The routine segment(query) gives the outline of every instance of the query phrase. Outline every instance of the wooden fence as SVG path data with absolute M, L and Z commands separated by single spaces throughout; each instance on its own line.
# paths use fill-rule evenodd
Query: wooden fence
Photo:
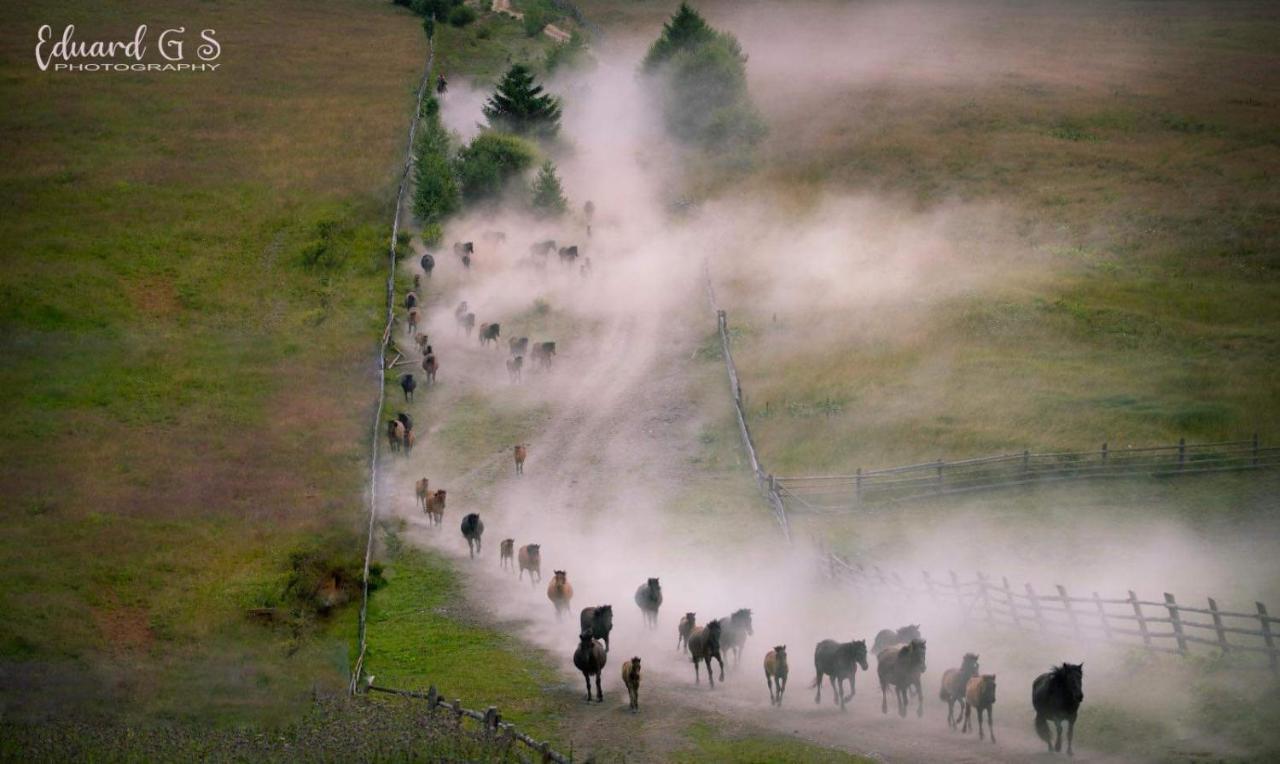
M 496 737 L 499 744 L 505 743 L 505 749 L 510 752 L 515 743 L 525 745 L 536 758 L 531 760 L 513 753 L 522 761 L 561 764 L 571 764 L 573 760 L 572 751 L 568 757 L 553 750 L 547 741 L 539 741 L 520 731 L 512 724 L 503 721 L 497 708 L 491 706 L 484 712 L 463 708 L 460 698 L 449 702 L 444 699 L 433 684 L 426 693 L 382 687 L 372 684 L 372 676 L 365 688 L 367 692 L 377 692 L 426 701 L 430 711 L 434 712 L 436 708 L 443 707 L 454 716 L 456 724 L 461 725 L 466 718 L 480 722 L 486 732 Z M 589 756 L 585 764 L 590 764 L 594 759 Z
M 1140 600 L 1132 589 L 1125 597 L 1102 598 L 1096 591 L 1087 596 L 1073 596 L 1060 584 L 1051 592 L 1038 592 L 1028 583 L 1019 591 L 1005 577 L 997 581 L 979 572 L 973 580 L 963 581 L 952 571 L 947 579 L 935 579 L 925 570 L 918 585 L 909 583 L 896 574 L 886 574 L 877 567 L 866 567 L 829 552 L 820 559 L 822 572 L 831 579 L 859 587 L 891 592 L 909 599 L 926 599 L 937 606 L 954 606 L 963 619 L 1001 627 L 1186 656 L 1194 646 L 1210 647 L 1225 653 L 1253 653 L 1266 655 L 1272 672 L 1280 676 L 1280 650 L 1277 646 L 1280 618 L 1270 616 L 1263 602 L 1255 602 L 1256 612 L 1236 612 L 1220 609 L 1214 598 L 1207 598 L 1207 607 L 1191 607 L 1177 602 L 1173 594 L 1165 593 L 1162 601 Z
M 852 475 L 783 477 L 774 478 L 781 496 L 794 508 L 813 510 L 838 510 L 876 502 L 889 502 L 1056 481 L 1115 478 L 1166 478 L 1194 474 L 1280 468 L 1280 447 L 1262 446 L 1256 433 L 1251 439 L 1192 445 L 1183 440 L 1174 445 L 1138 448 L 1111 449 L 1105 442 L 1097 451 L 1034 453 L 1029 451 L 956 461 L 938 461 L 869 471 L 859 470 Z

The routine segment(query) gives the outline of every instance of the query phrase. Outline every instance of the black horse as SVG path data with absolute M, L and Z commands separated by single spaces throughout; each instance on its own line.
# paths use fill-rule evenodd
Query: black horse
M 635 602 L 642 611 L 646 625 L 652 628 L 656 628 L 659 609 L 663 601 L 663 597 L 658 578 L 649 578 L 646 583 L 640 586 L 635 593 Z
M 409 401 L 413 401 L 413 394 L 417 384 L 413 374 L 403 374 L 400 378 L 399 383 L 402 389 L 405 399 Z
M 1049 752 L 1062 751 L 1062 724 L 1064 720 L 1068 723 L 1067 736 L 1067 753 L 1073 756 L 1072 743 L 1075 723 L 1079 707 L 1083 701 L 1082 678 L 1083 664 L 1063 664 L 1039 676 L 1033 681 L 1032 700 L 1035 713 L 1035 728 L 1037 735 L 1047 744 Z M 1056 742 L 1052 741 L 1048 721 L 1053 721 L 1056 729 Z
M 859 640 L 841 643 L 828 639 L 820 642 L 815 646 L 814 661 L 816 677 L 811 686 L 816 687 L 815 704 L 820 703 L 823 676 L 829 677 L 834 695 L 833 699 L 844 711 L 846 703 L 854 697 L 856 691 L 855 687 L 856 673 L 859 665 L 865 672 L 868 668 L 866 644 L 864 640 Z M 843 683 L 846 678 L 850 683 L 850 692 L 846 697 L 843 693 Z
M 484 531 L 484 525 L 478 513 L 470 513 L 463 518 L 461 525 L 461 531 L 469 546 L 469 551 L 471 558 L 480 553 L 482 536 Z
M 589 630 L 594 638 L 602 640 L 608 652 L 610 635 L 612 628 L 612 605 L 602 605 L 600 606 L 584 608 L 580 614 L 580 627 L 584 633 Z
M 404 412 L 397 413 L 397 420 L 402 423 L 406 432 L 409 432 L 413 430 L 413 422 L 411 416 Z
M 722 625 L 722 630 L 720 642 L 722 648 L 733 653 L 735 667 L 738 663 L 747 637 L 753 635 L 752 610 L 744 608 L 735 612 L 729 617 L 719 619 Z
M 575 667 L 583 673 L 586 682 L 587 692 L 586 701 L 591 702 L 591 679 L 594 675 L 596 682 L 596 700 L 602 703 L 601 674 L 607 660 L 607 650 L 594 638 L 591 630 L 584 628 L 580 634 L 580 642 L 574 653 L 573 659 Z
M 434 257 L 429 253 L 423 255 L 420 260 L 420 265 L 425 274 L 429 276 L 431 274 L 435 264 Z
M 700 683 L 699 666 L 700 661 L 705 662 L 711 688 L 714 689 L 715 680 L 711 667 L 711 661 L 713 657 L 719 664 L 720 672 L 720 681 L 724 681 L 724 663 L 721 653 L 722 626 L 719 620 L 713 620 L 704 627 L 696 627 L 689 637 L 688 642 L 689 649 L 695 669 L 695 684 Z

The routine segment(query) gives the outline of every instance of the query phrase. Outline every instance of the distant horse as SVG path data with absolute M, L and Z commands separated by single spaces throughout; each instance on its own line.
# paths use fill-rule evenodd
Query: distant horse
M 456 316 L 459 329 L 464 332 L 469 338 L 475 326 L 476 319 L 474 312 L 467 312 Z
M 878 654 L 878 675 L 882 692 L 882 713 L 887 713 L 887 691 L 890 686 L 894 687 L 899 715 L 905 718 L 907 711 L 908 701 L 908 688 L 914 686 L 919 699 L 918 704 L 917 717 L 923 716 L 923 698 L 920 687 L 920 677 L 926 669 L 926 646 L 924 640 L 914 639 L 909 643 L 901 647 L 891 647 Z
M 519 578 L 522 579 L 525 571 L 528 570 L 530 573 L 531 584 L 536 584 L 536 581 L 541 581 L 540 564 L 541 561 L 539 544 L 528 544 L 520 548 L 518 552 Z
M 453 251 L 455 255 L 461 258 L 474 254 L 474 242 L 455 242 L 453 245 Z
M 580 634 L 580 640 L 578 648 L 574 652 L 573 660 L 575 667 L 582 672 L 586 681 L 587 693 L 586 701 L 591 702 L 591 679 L 593 675 L 596 680 L 596 700 L 602 703 L 601 674 L 607 660 L 607 650 L 594 638 L 591 630 L 584 628 Z
M 584 608 L 580 614 L 580 628 L 585 631 L 589 629 L 595 638 L 603 640 L 607 652 L 609 648 L 610 633 L 613 627 L 612 620 L 612 605 L 602 605 L 600 606 Z
M 554 358 L 556 354 L 556 342 L 541 342 L 533 346 L 531 353 L 531 360 L 539 367 L 545 369 L 550 369 Z
M 481 542 L 484 529 L 484 524 L 477 513 L 471 513 L 465 516 L 461 524 L 461 530 L 462 534 L 468 543 L 470 556 L 473 557 L 481 552 Z
M 506 366 L 509 376 L 511 383 L 516 383 L 521 382 L 523 362 L 523 356 L 517 356 L 506 361 Z
M 890 647 L 908 644 L 912 639 L 922 639 L 918 624 L 901 627 L 897 630 L 885 629 L 877 633 L 872 646 L 872 652 L 877 655 L 884 650 Z
M 678 624 L 678 634 L 677 651 L 688 651 L 688 638 L 696 627 L 696 614 L 688 611 Z
M 436 379 L 439 368 L 438 360 L 434 354 L 427 354 L 422 363 L 422 367 L 425 373 L 428 384 L 434 384 Z
M 416 504 L 425 511 L 426 506 L 429 495 L 429 482 L 428 478 L 424 477 L 415 482 L 415 488 Z
M 413 422 L 411 416 L 405 412 L 399 412 L 396 418 L 404 425 L 406 432 L 412 432 L 413 428 Z
M 695 684 L 700 684 L 699 669 L 699 661 L 705 662 L 711 688 L 714 689 L 715 680 L 711 668 L 711 661 L 713 657 L 719 663 L 720 671 L 720 680 L 724 682 L 724 663 L 721 653 L 721 640 L 722 630 L 721 623 L 717 620 L 713 620 L 704 627 L 696 627 L 690 635 L 688 640 L 688 644 L 693 663 L 695 667 Z
M 524 471 L 524 466 L 527 456 L 527 444 L 518 444 L 514 446 L 513 453 L 515 465 L 515 470 L 517 475 L 522 475 Z
M 527 352 L 529 341 L 529 337 L 522 337 L 518 338 L 513 338 L 509 339 L 509 347 L 510 355 L 514 357 L 523 355 Z
M 405 296 L 404 303 L 406 309 L 412 309 L 416 307 L 418 303 L 418 297 L 416 293 L 412 291 L 408 291 Z
M 556 242 L 553 240 L 547 240 L 530 245 L 530 254 L 541 257 L 547 256 L 556 249 Z
M 404 442 L 405 431 L 403 423 L 396 419 L 388 420 L 388 433 L 389 447 L 392 452 L 399 452 L 403 446 Z
M 406 429 L 404 435 L 403 443 L 406 456 L 411 453 L 416 443 L 416 435 L 412 430 Z
M 770 693 L 771 705 L 781 706 L 789 673 L 785 645 L 777 645 L 773 650 L 766 654 L 764 661 L 764 669 L 767 683 Z
M 719 619 L 722 626 L 721 647 L 728 651 L 732 651 L 734 656 L 734 667 L 738 664 L 747 637 L 753 635 L 752 614 L 751 609 L 740 609 L 727 618 Z
M 868 670 L 866 643 L 863 639 L 842 643 L 828 639 L 820 642 L 815 646 L 814 661 L 816 677 L 811 687 L 816 687 L 815 704 L 819 704 L 821 700 L 822 681 L 825 674 L 829 678 L 834 696 L 832 700 L 844 710 L 847 702 L 853 698 L 856 692 L 856 674 L 860 665 L 863 671 Z M 846 679 L 850 682 L 850 690 L 847 696 L 843 693 L 843 684 Z
M 553 579 L 547 590 L 547 595 L 555 609 L 558 621 L 563 612 L 569 612 L 573 595 L 573 587 L 567 580 L 567 573 L 561 569 L 553 572 Z
M 437 76 L 436 89 L 436 93 L 441 96 L 447 92 L 448 84 L 446 78 L 441 74 Z
M 1037 734 L 1047 745 L 1050 752 L 1061 751 L 1062 741 L 1062 724 L 1064 720 L 1068 723 L 1067 736 L 1067 755 L 1073 755 L 1072 744 L 1075 724 L 1079 707 L 1083 700 L 1082 680 L 1084 664 L 1063 664 L 1038 677 L 1033 681 L 1032 698 L 1035 713 L 1035 727 Z M 1048 721 L 1054 722 L 1056 730 L 1056 742 L 1051 742 Z
M 658 578 L 649 578 L 646 583 L 640 586 L 633 597 L 637 605 L 642 611 L 646 625 L 652 628 L 656 628 L 659 609 L 663 601 L 662 591 Z
M 961 667 L 957 669 L 947 669 L 943 674 L 940 691 L 940 699 L 948 704 L 948 714 L 947 721 L 950 728 L 955 729 L 960 720 L 960 716 L 968 716 L 965 707 L 965 693 L 969 680 L 978 675 L 979 671 L 978 658 L 976 654 L 969 653 L 964 655 Z M 960 702 L 960 713 L 953 716 L 954 704 Z
M 429 276 L 431 275 L 435 263 L 434 258 L 430 253 L 424 254 L 420 260 L 420 265 L 425 274 Z
M 413 394 L 417 385 L 415 378 L 412 374 L 403 374 L 400 378 L 399 383 L 402 389 L 405 399 L 409 401 L 413 400 Z
M 447 492 L 442 489 L 434 492 L 428 499 L 425 507 L 425 511 L 431 524 L 437 526 L 442 525 L 444 511 L 446 506 Z
M 464 300 L 457 305 L 455 309 L 455 319 L 461 319 L 469 310 L 468 302 Z
M 514 547 L 514 539 L 507 538 L 500 542 L 500 567 L 505 570 L 509 568 L 514 570 L 515 566 L 513 561 Z
M 407 313 L 407 329 L 411 336 L 416 336 L 418 330 L 420 318 L 420 312 L 418 308 L 412 306 Z
M 639 708 L 638 698 L 641 678 L 641 660 L 638 656 L 624 662 L 621 674 L 624 685 L 628 691 L 631 712 L 638 712 Z
M 970 678 L 966 686 L 963 732 L 968 732 L 971 727 L 970 720 L 970 712 L 976 708 L 977 714 L 980 740 L 983 739 L 983 713 L 985 709 L 992 743 L 996 743 L 992 713 L 992 708 L 996 699 L 996 675 L 982 675 Z
M 479 341 L 482 346 L 492 343 L 497 347 L 497 342 L 500 332 L 500 324 L 496 323 L 485 323 L 481 325 L 479 333 Z
M 579 254 L 577 245 L 566 247 L 561 247 L 558 252 L 558 255 L 561 262 L 566 265 L 572 265 L 578 256 Z
M 430 341 L 430 336 L 426 333 L 420 333 L 416 338 L 420 353 L 421 353 L 425 356 L 431 354 Z

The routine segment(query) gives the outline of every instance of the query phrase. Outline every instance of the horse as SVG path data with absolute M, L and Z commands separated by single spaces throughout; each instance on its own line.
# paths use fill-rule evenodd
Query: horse
M 888 648 L 878 654 L 878 675 L 882 692 L 882 713 L 887 714 L 887 688 L 892 685 L 895 689 L 899 715 L 905 718 L 907 711 L 908 701 L 908 688 L 914 685 L 919 699 L 917 717 L 923 716 L 923 698 L 920 688 L 920 677 L 926 669 L 926 651 L 925 640 L 914 639 L 905 646 Z
M 720 619 L 722 626 L 721 646 L 727 650 L 731 650 L 734 655 L 734 667 L 738 664 L 747 636 L 753 635 L 752 614 L 750 609 L 739 609 L 729 617 Z
M 500 332 L 500 324 L 496 323 L 485 323 L 481 325 L 479 333 L 479 341 L 482 346 L 486 345 L 491 342 L 497 347 L 497 342 Z
M 866 643 L 863 639 L 842 643 L 828 639 L 820 642 L 815 646 L 814 661 L 816 677 L 811 687 L 816 687 L 815 704 L 820 704 L 821 700 L 822 681 L 825 674 L 830 679 L 833 695 L 833 703 L 837 703 L 843 711 L 847 702 L 853 698 L 856 692 L 856 675 L 859 665 L 864 671 L 868 670 Z M 846 678 L 850 684 L 850 693 L 846 696 L 843 692 L 843 683 Z
M 500 567 L 505 570 L 509 568 L 514 569 L 513 555 L 514 549 L 514 539 L 507 538 L 500 542 Z
M 464 300 L 457 305 L 455 309 L 455 318 L 460 320 L 465 315 L 469 312 L 468 302 Z
M 442 525 L 444 511 L 446 504 L 447 494 L 445 490 L 441 489 L 436 491 L 428 498 L 424 509 L 428 517 L 429 523 L 437 526 Z
M 447 92 L 448 84 L 446 78 L 441 74 L 437 76 L 436 89 L 436 93 L 441 96 Z
M 430 336 L 426 333 L 421 333 L 416 338 L 420 353 L 424 356 L 431 354 L 430 341 Z
M 478 513 L 470 513 L 463 518 L 461 525 L 461 530 L 462 534 L 468 543 L 470 556 L 472 558 L 481 551 L 481 542 L 484 529 L 484 525 Z
M 436 357 L 433 353 L 425 356 L 421 366 L 426 374 L 427 384 L 435 384 L 437 374 L 439 369 L 439 365 Z
M 770 693 L 771 705 L 781 706 L 789 672 L 787 662 L 785 645 L 777 645 L 773 650 L 766 654 L 764 661 L 764 669 L 767 683 Z
M 1033 681 L 1032 700 L 1035 713 L 1035 729 L 1037 734 L 1047 745 L 1050 752 L 1061 751 L 1062 741 L 1062 722 L 1067 720 L 1067 751 L 1069 756 L 1073 755 L 1072 745 L 1075 723 L 1079 707 L 1083 699 L 1082 680 L 1083 664 L 1064 663 L 1048 672 L 1040 675 Z M 1057 735 L 1056 742 L 1051 742 L 1048 721 L 1054 721 Z
M 427 276 L 430 276 L 435 265 L 434 257 L 429 253 L 423 255 L 420 260 L 420 264 L 421 268 Z
M 534 345 L 531 351 L 531 357 L 533 362 L 543 369 L 550 369 L 556 352 L 556 342 L 542 342 Z
M 422 284 L 422 278 L 421 274 L 414 274 L 413 279 L 413 290 L 415 292 L 421 288 Z
M 659 609 L 663 601 L 663 597 L 658 578 L 648 578 L 646 583 L 640 586 L 635 592 L 634 599 L 637 605 L 642 611 L 646 625 L 652 628 L 656 628 Z
M 529 341 L 529 337 L 522 337 L 518 338 L 513 338 L 509 339 L 509 349 L 510 355 L 514 357 L 523 355 L 527 352 Z
M 428 478 L 424 477 L 415 482 L 415 486 L 416 504 L 425 511 L 427 502 L 429 497 L 429 483 Z
M 517 356 L 506 361 L 506 366 L 511 383 L 521 382 L 523 362 L 523 356 Z
M 602 605 L 600 606 L 584 608 L 580 614 L 580 628 L 585 631 L 589 629 L 595 638 L 603 640 L 607 652 L 609 648 L 610 634 L 612 627 L 612 605 Z
M 573 587 L 567 580 L 567 573 L 562 570 L 555 570 L 553 574 L 553 579 L 547 589 L 547 595 L 555 609 L 558 621 L 561 617 L 563 612 L 567 612 L 570 608 L 573 592 Z
M 919 629 L 919 624 L 903 626 L 897 630 L 885 629 L 877 633 L 872 646 L 872 653 L 878 654 L 888 648 L 908 644 L 912 639 L 922 639 Z
M 406 432 L 411 432 L 413 429 L 413 421 L 409 414 L 405 412 L 399 412 L 396 418 L 404 425 Z
M 688 611 L 678 624 L 678 634 L 677 651 L 688 651 L 688 639 L 690 635 L 696 627 L 696 614 Z
M 390 451 L 395 452 L 400 451 L 403 445 L 405 433 L 404 425 L 397 419 L 388 420 L 388 436 Z
M 515 470 L 517 475 L 522 475 L 524 470 L 524 464 L 527 457 L 527 444 L 518 444 L 514 446 L 513 453 L 515 465 Z
M 530 245 L 530 254 L 535 256 L 544 257 L 548 256 L 550 252 L 556 249 L 556 242 L 553 240 L 547 240 Z
M 567 247 L 561 247 L 558 251 L 559 260 L 564 264 L 571 265 L 578 256 L 578 247 L 575 245 Z
M 536 581 L 541 581 L 540 564 L 541 560 L 540 555 L 540 544 L 528 544 L 520 548 L 518 552 L 519 576 L 521 580 L 526 569 L 530 572 L 531 585 L 536 585 Z
M 465 312 L 455 316 L 459 329 L 469 338 L 475 326 L 475 314 L 472 312 Z
M 418 297 L 416 293 L 412 291 L 408 291 L 405 296 L 404 303 L 406 309 L 412 309 L 416 307 L 418 303 Z
M 984 709 L 987 716 L 987 726 L 990 733 L 992 744 L 996 743 L 992 713 L 992 708 L 996 699 L 996 675 L 985 674 L 980 676 L 971 677 L 966 685 L 965 696 L 964 721 L 962 732 L 968 732 L 971 726 L 970 721 L 970 713 L 972 709 L 977 709 L 977 714 L 980 740 L 984 739 L 982 720 Z
M 628 661 L 624 662 L 621 672 L 623 684 L 628 689 L 630 709 L 633 713 L 639 710 L 638 698 L 641 676 L 641 658 L 634 657 Z
M 418 330 L 420 315 L 419 308 L 413 307 L 407 311 L 407 329 L 411 336 L 416 336 Z
M 412 401 L 414 391 L 417 385 L 415 378 L 412 374 L 403 374 L 400 378 L 399 383 L 402 389 L 406 401 Z
M 700 684 L 699 667 L 699 660 L 705 663 L 711 688 L 714 689 L 715 680 L 711 668 L 711 659 L 715 658 L 719 664 L 720 670 L 720 680 L 724 682 L 724 663 L 721 653 L 721 640 L 722 630 L 721 623 L 717 620 L 713 620 L 704 627 L 696 627 L 689 636 L 688 644 L 695 670 L 695 684 Z
M 970 653 L 966 653 L 963 658 L 961 667 L 946 670 L 943 674 L 939 698 L 948 704 L 948 716 L 947 721 L 950 728 L 955 729 L 960 720 L 960 716 L 967 716 L 965 694 L 968 681 L 979 674 L 978 655 Z M 960 713 L 953 716 L 955 702 L 960 702 Z
M 406 456 L 411 453 L 416 443 L 416 436 L 412 430 L 406 429 L 405 431 L 403 443 Z
M 455 242 L 453 245 L 453 253 L 460 258 L 474 254 L 474 242 Z
M 596 698 L 598 702 L 602 702 L 601 677 L 602 670 L 607 661 L 607 649 L 601 647 L 600 643 L 594 638 L 591 629 L 584 628 L 581 632 L 579 645 L 574 653 L 573 660 L 575 667 L 582 672 L 586 681 L 587 691 L 587 701 L 591 702 L 591 676 L 596 678 Z

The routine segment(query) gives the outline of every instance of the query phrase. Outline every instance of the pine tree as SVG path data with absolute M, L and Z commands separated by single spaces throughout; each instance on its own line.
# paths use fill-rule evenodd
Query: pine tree
M 648 71 L 652 71 L 667 61 L 679 51 L 693 49 L 716 40 L 717 34 L 696 11 L 683 1 L 678 10 L 664 26 L 663 32 L 650 48 L 644 60 L 644 68 Z
M 543 92 L 543 88 L 535 82 L 532 71 L 524 64 L 516 64 L 511 67 L 483 108 L 483 112 L 492 128 L 521 135 L 543 138 L 551 138 L 559 131 L 560 103 L 556 97 Z
M 557 217 L 564 214 L 568 205 L 553 163 L 548 160 L 543 163 L 533 184 L 531 206 L 539 215 L 549 217 Z

